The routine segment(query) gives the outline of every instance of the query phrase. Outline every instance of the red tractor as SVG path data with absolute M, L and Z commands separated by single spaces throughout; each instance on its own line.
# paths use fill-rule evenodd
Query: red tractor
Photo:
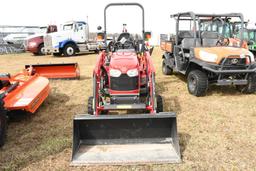
M 155 70 L 149 51 L 145 47 L 144 40 L 135 40 L 132 35 L 126 32 L 127 33 L 121 33 L 116 41 L 112 42 L 108 49 L 108 52 L 102 52 L 99 56 L 93 72 L 93 97 L 90 97 L 88 103 L 88 113 L 97 115 L 102 113 L 106 113 L 110 110 L 127 109 L 142 109 L 147 111 L 150 113 L 155 113 L 162 112 L 163 108 L 162 99 L 160 95 L 156 95 L 155 90 Z
M 74 119 L 72 165 L 109 164 L 140 163 L 150 163 L 154 162 L 159 163 L 173 163 L 180 162 L 180 153 L 177 133 L 176 114 L 172 112 L 163 112 L 163 105 L 161 96 L 156 95 L 155 74 L 155 69 L 150 55 L 149 50 L 145 44 L 145 37 L 147 36 L 144 31 L 144 9 L 140 4 L 134 3 L 112 3 L 105 7 L 104 25 L 105 43 L 106 45 L 106 11 L 108 7 L 113 6 L 128 5 L 137 6 L 142 9 L 143 22 L 142 27 L 142 39 L 137 35 L 135 36 L 125 31 L 119 35 L 117 39 L 109 43 L 107 49 L 99 54 L 93 73 L 93 96 L 88 98 L 88 114 L 76 115 Z M 117 115 L 113 114 L 105 115 L 112 110 L 127 110 L 136 112 L 136 114 L 131 114 Z

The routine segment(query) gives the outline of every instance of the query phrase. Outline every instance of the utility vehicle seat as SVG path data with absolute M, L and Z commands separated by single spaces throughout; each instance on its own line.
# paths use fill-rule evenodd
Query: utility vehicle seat
M 201 33 L 202 43 L 204 47 L 208 47 L 215 46 L 218 40 L 219 35 L 218 32 L 209 31 L 205 31 Z

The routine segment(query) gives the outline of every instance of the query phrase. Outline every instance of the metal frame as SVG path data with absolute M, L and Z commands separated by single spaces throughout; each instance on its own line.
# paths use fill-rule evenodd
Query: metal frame
M 179 22 L 181 20 L 188 20 L 193 21 L 193 24 L 194 28 L 197 28 L 196 21 L 199 21 L 200 24 L 200 18 L 205 17 L 236 17 L 240 18 L 241 22 L 241 41 L 242 42 L 244 41 L 244 34 L 243 36 L 244 28 L 244 18 L 242 13 L 236 13 L 218 14 L 196 14 L 193 12 L 185 12 L 183 13 L 179 13 L 171 15 L 170 16 L 170 17 L 175 19 L 176 21 L 176 45 L 178 45 L 178 40 Z M 194 36 L 194 46 L 196 46 L 196 33 L 197 29 L 195 29 L 193 30 Z M 200 35 L 199 33 L 199 37 L 200 39 Z M 242 48 L 242 44 L 240 45 Z M 182 18 L 183 17 L 185 18 Z
M 145 40 L 145 34 L 144 36 L 145 30 L 145 21 L 144 12 L 144 8 L 141 4 L 137 3 L 111 3 L 107 5 L 104 10 L 104 35 L 105 33 L 104 39 L 104 43 L 107 44 L 107 37 L 106 39 L 107 35 L 106 37 L 107 33 L 107 27 L 106 29 L 107 21 L 107 16 L 106 18 L 107 9 L 112 6 L 137 6 L 141 8 L 142 12 L 142 36 L 143 40 Z M 143 48 L 144 46 L 144 41 L 143 42 Z

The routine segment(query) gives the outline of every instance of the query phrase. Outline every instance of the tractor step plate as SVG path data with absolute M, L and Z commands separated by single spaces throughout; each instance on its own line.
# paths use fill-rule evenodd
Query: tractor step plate
M 144 103 L 142 104 L 127 104 L 113 105 L 104 105 L 104 110 L 108 110 L 123 109 L 146 109 L 146 105 Z

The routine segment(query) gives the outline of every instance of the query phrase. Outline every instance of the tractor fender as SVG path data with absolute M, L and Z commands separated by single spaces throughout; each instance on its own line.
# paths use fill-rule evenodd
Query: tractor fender
M 153 63 L 153 61 L 149 53 L 149 52 L 146 53 L 146 57 L 148 70 L 149 75 L 151 73 L 155 73 L 155 69 Z
M 96 62 L 95 69 L 94 67 L 93 74 L 95 74 L 97 76 L 101 75 L 100 74 L 101 67 L 103 66 L 105 57 L 106 55 L 105 51 L 102 51 L 98 56 Z
M 59 42 L 59 48 L 63 48 L 66 46 L 64 45 L 70 44 L 74 44 L 77 48 L 77 46 L 76 42 L 70 39 L 69 39 Z

